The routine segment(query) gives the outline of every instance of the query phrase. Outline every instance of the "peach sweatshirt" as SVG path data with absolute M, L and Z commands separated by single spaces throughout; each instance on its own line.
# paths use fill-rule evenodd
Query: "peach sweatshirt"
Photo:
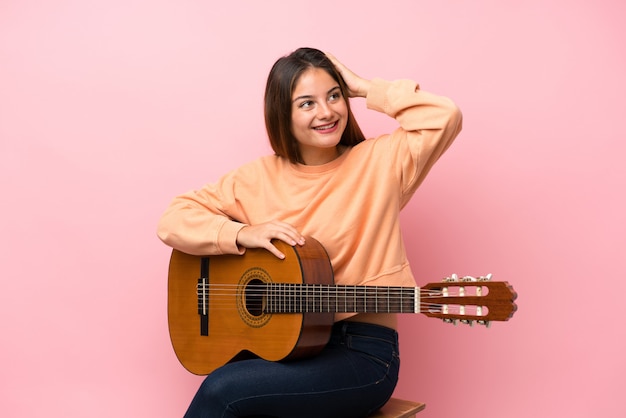
M 399 223 L 399 212 L 407 203 L 433 165 L 461 130 L 462 116 L 456 105 L 449 99 L 420 90 L 415 82 L 408 80 L 388 81 L 374 79 L 366 101 L 367 107 L 394 117 L 401 126 L 392 133 L 367 140 L 347 150 L 332 162 L 318 166 L 299 165 L 274 155 L 262 157 L 227 174 L 214 183 L 176 197 L 162 217 L 158 226 L 158 235 L 165 244 L 184 252 L 197 255 L 241 254 L 244 250 L 236 245 L 237 232 L 246 224 L 257 224 L 276 219 L 292 224 L 303 234 L 312 236 L 321 242 L 327 250 L 334 270 L 336 283 L 349 285 L 416 286 L 407 260 Z

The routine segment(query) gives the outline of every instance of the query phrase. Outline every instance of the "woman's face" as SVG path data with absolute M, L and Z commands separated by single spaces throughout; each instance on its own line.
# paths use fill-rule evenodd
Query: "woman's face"
M 297 139 L 302 159 L 306 165 L 320 165 L 331 161 L 339 155 L 338 146 L 347 123 L 348 111 L 346 102 L 341 92 L 340 86 L 325 70 L 318 68 L 311 68 L 302 73 L 292 93 L 292 134 Z

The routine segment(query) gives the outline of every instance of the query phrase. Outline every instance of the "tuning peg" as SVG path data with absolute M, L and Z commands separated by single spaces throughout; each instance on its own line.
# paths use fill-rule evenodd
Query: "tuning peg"
M 457 282 L 458 280 L 458 275 L 456 274 L 452 274 L 451 276 L 444 279 L 443 278 L 443 282 Z
M 477 323 L 480 325 L 482 325 L 486 327 L 487 328 L 491 327 L 490 326 L 490 321 L 486 320 L 477 320 Z
M 490 273 L 485 276 L 482 276 L 477 280 L 482 281 L 490 281 L 492 277 L 492 274 Z
M 443 318 L 443 322 L 451 324 L 455 326 L 457 325 L 457 320 L 455 319 L 447 318 Z
M 473 325 L 474 320 L 473 322 L 473 320 L 463 319 L 462 318 L 461 323 L 471 326 L 470 327 L 474 326 Z
M 473 282 L 477 281 L 477 279 L 471 276 L 465 276 L 461 278 L 462 283 L 463 282 Z

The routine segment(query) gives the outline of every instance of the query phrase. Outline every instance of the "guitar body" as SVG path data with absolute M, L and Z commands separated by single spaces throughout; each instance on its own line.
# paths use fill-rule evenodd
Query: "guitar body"
M 264 301 L 255 293 L 255 289 L 266 283 L 333 284 L 333 270 L 322 244 L 309 237 L 305 246 L 292 247 L 277 240 L 274 244 L 287 256 L 282 261 L 264 249 L 248 249 L 244 255 L 222 255 L 210 258 L 190 255 L 174 250 L 170 259 L 168 289 L 168 322 L 173 348 L 179 360 L 187 370 L 195 374 L 204 375 L 229 362 L 248 357 L 259 357 L 272 361 L 285 360 L 314 355 L 322 349 L 328 341 L 334 319 L 333 312 L 315 313 L 268 313 L 264 311 Z

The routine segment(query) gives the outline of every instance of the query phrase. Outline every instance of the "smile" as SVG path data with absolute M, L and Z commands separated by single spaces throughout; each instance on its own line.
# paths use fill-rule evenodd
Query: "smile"
M 314 130 L 323 131 L 330 130 L 336 127 L 338 123 L 338 121 L 336 121 L 334 122 L 326 125 L 318 126 L 313 128 Z

